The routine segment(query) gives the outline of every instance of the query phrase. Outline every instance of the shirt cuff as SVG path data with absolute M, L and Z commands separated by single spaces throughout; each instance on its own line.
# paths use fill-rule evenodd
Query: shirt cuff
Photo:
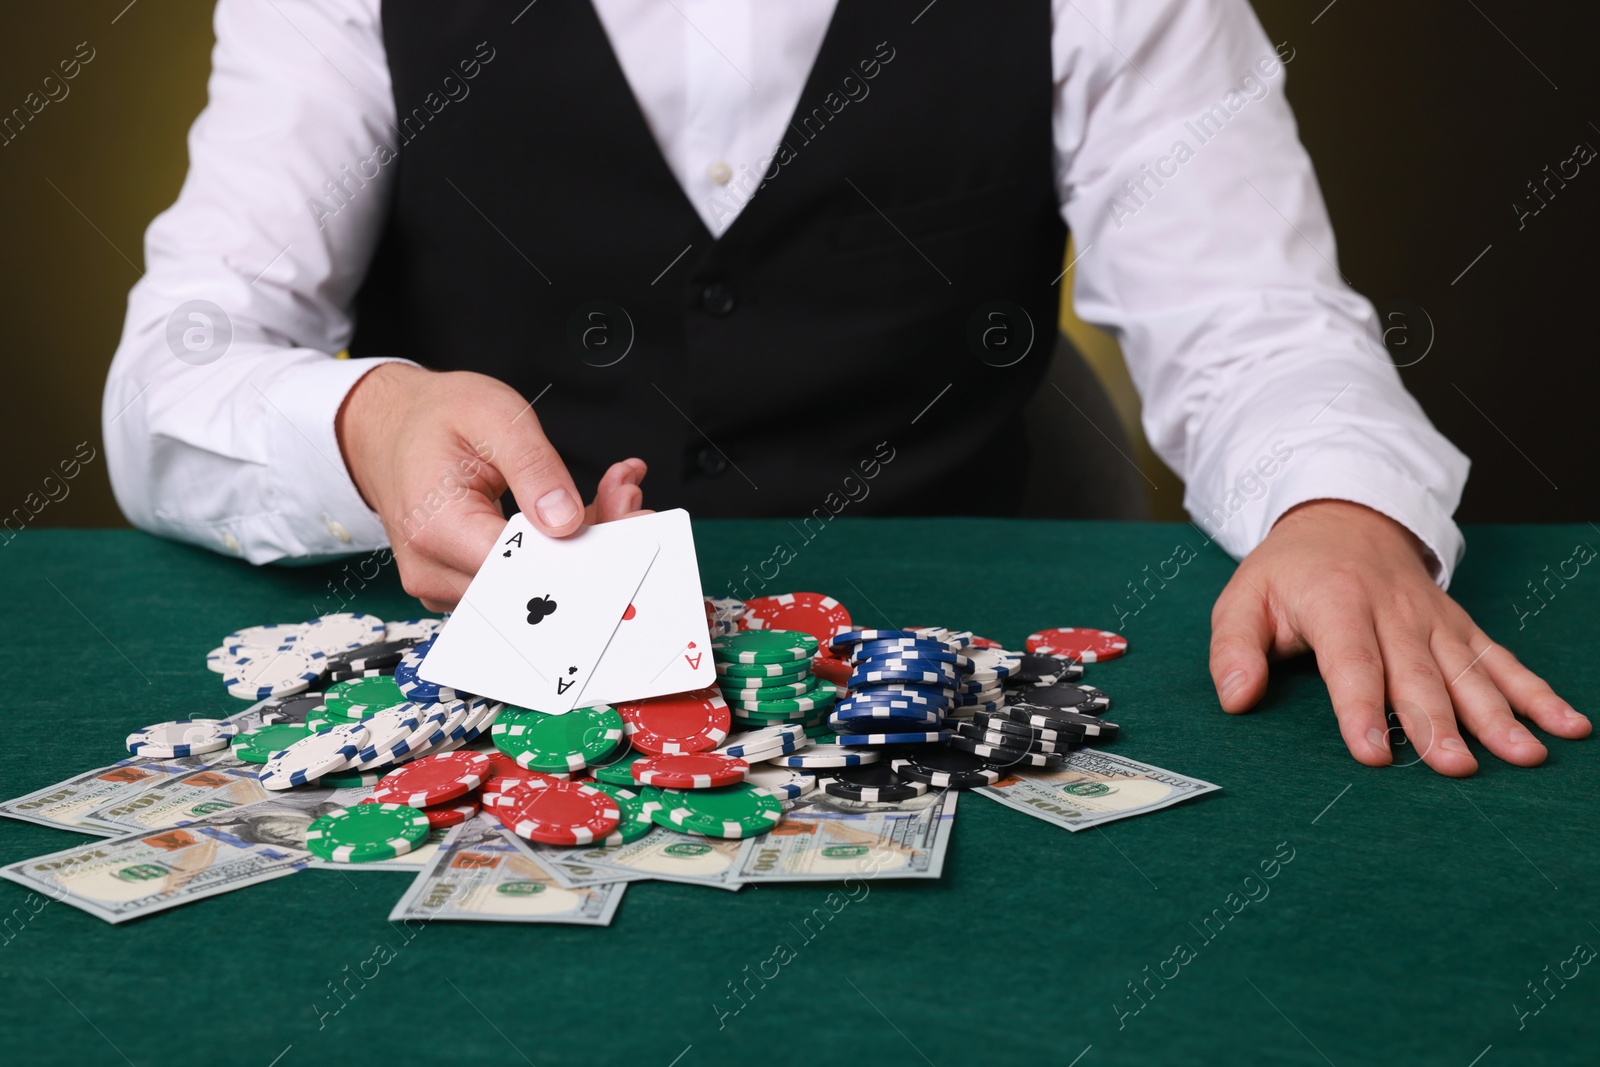
M 363 376 L 383 363 L 409 361 L 384 358 L 346 359 L 327 358 L 298 363 L 274 376 L 263 395 L 290 426 L 270 437 L 269 486 L 280 546 L 295 546 L 292 557 L 282 562 L 305 563 L 386 547 L 389 541 L 378 515 L 364 502 L 347 469 L 336 437 L 335 420 L 347 394 Z
M 1197 516 L 1197 521 L 1218 544 L 1237 558 L 1242 558 L 1265 538 L 1274 524 L 1291 508 L 1310 501 L 1328 499 L 1352 502 L 1373 509 L 1405 527 L 1417 537 L 1433 558 L 1426 562 L 1435 581 L 1445 590 L 1464 553 L 1464 538 L 1444 501 L 1395 465 L 1386 455 L 1373 451 L 1324 448 L 1295 456 L 1293 463 L 1285 463 L 1266 494 L 1257 501 L 1243 503 L 1234 520 L 1216 524 L 1216 516 Z

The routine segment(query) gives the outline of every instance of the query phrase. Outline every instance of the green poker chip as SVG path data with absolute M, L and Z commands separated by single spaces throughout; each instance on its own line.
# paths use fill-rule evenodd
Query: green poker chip
M 334 683 L 325 691 L 324 705 L 326 717 L 347 722 L 358 721 L 377 712 L 408 701 L 391 676 L 358 678 Z
M 758 688 L 792 683 L 805 680 L 812 676 L 809 660 L 795 662 L 790 669 L 774 672 L 767 669 L 773 667 L 791 667 L 790 663 L 766 664 L 756 664 L 718 663 L 718 684 L 726 689 Z
M 748 718 L 780 718 L 789 719 L 808 716 L 831 708 L 838 698 L 838 690 L 830 686 L 823 686 L 810 693 L 761 701 L 743 700 L 730 704 L 735 714 Z
M 597 784 L 603 783 L 636 788 L 637 784 L 631 773 L 631 765 L 639 760 L 651 758 L 647 753 L 632 752 L 624 759 L 601 766 L 592 766 L 591 772 Z
M 722 679 L 721 693 L 727 700 L 754 699 L 769 699 L 782 696 L 803 694 L 815 690 L 820 681 L 813 676 L 805 675 L 799 677 L 781 676 L 786 679 L 793 677 L 793 680 L 762 679 L 743 679 L 739 681 L 759 682 L 759 685 L 745 686 L 737 686 L 729 684 L 734 679 Z
M 368 772 L 348 771 L 324 775 L 310 784 L 323 788 L 354 788 L 375 786 L 386 772 Z
M 650 812 L 659 804 L 659 800 L 648 801 L 639 791 L 610 783 L 596 781 L 588 784 L 612 797 L 621 811 L 618 829 L 608 836 L 604 844 L 622 844 L 629 843 L 642 837 L 655 827 Z M 645 790 L 651 787 L 638 787 Z
M 560 715 L 507 707 L 492 727 L 491 734 L 495 746 L 526 770 L 569 772 L 583 769 L 592 762 L 603 761 L 623 739 L 624 725 L 620 714 L 608 705 L 596 705 Z
M 391 859 L 410 852 L 426 840 L 430 825 L 426 813 L 404 805 L 364 803 L 331 812 L 315 819 L 306 831 L 306 848 L 316 856 L 334 862 L 368 862 Z
M 749 664 L 778 663 L 809 660 L 818 650 L 818 641 L 812 635 L 797 631 L 765 630 L 749 630 L 717 637 L 711 643 L 714 658 L 727 663 Z
M 651 813 L 655 823 L 677 830 L 711 837 L 735 839 L 753 836 L 771 830 L 782 819 L 782 804 L 771 793 L 752 785 L 742 783 L 718 788 L 690 790 L 661 789 L 662 808 Z
M 296 742 L 310 735 L 314 730 L 308 725 L 283 723 L 265 725 L 242 733 L 232 742 L 231 755 L 247 763 L 264 764 L 268 762 L 273 753 L 286 749 Z

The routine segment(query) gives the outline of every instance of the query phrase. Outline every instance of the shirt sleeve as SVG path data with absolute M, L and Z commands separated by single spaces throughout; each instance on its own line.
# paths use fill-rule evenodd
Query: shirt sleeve
M 1076 235 L 1075 303 L 1079 315 L 1118 337 L 1142 401 L 1142 425 L 1153 448 L 1186 483 L 1184 505 L 1203 532 L 1237 559 L 1252 550 L 1286 511 L 1302 502 L 1330 497 L 1367 505 L 1409 528 L 1433 554 L 1435 579 L 1445 586 L 1465 547 L 1452 517 L 1466 479 L 1469 462 L 1430 422 L 1403 384 L 1381 341 L 1374 309 L 1340 274 L 1332 226 L 1283 89 L 1296 54 L 1292 42 L 1270 43 L 1245 0 L 1056 0 L 1054 18 L 1055 136 L 1063 216 Z
M 313 559 L 385 545 L 384 529 L 351 482 L 334 435 L 334 418 L 348 390 L 380 360 L 335 359 L 353 332 L 350 306 L 379 238 L 393 178 L 393 107 L 379 21 L 379 0 L 220 0 L 215 13 L 216 39 L 208 102 L 188 134 L 190 168 L 176 203 L 152 222 L 145 237 L 146 272 L 130 293 L 124 332 L 107 378 L 102 415 L 110 475 L 117 501 L 131 522 L 146 530 L 262 563 L 285 558 Z

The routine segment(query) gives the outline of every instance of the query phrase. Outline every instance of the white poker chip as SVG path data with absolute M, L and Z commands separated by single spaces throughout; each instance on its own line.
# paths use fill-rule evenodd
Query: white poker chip
M 292 646 L 288 649 L 269 652 L 255 658 L 237 660 L 230 671 L 224 674 L 224 684 L 231 695 L 241 699 L 256 700 L 295 695 L 306 690 L 321 677 L 326 660 L 321 653 L 304 651 Z
M 380 758 L 361 761 L 355 769 L 364 771 L 388 766 L 397 762 L 407 761 L 428 753 L 434 745 L 443 742 L 445 735 L 441 732 L 450 714 L 450 709 L 447 705 L 433 704 L 412 704 L 419 716 L 418 727 L 405 739 L 390 746 L 389 753 L 402 753 L 398 755 L 378 754 Z
M 327 655 L 351 650 L 386 640 L 386 623 L 375 616 L 358 613 L 336 613 L 322 616 L 303 624 L 297 645 L 310 648 Z
M 722 744 L 713 750 L 717 754 L 746 759 L 749 763 L 797 750 L 809 744 L 810 740 L 805 734 L 805 727 L 798 723 L 785 723 L 765 728 L 736 732 L 728 736 Z
M 303 632 L 304 624 L 298 623 L 268 624 L 248 627 L 229 634 L 222 639 L 221 645 L 224 649 L 243 646 L 261 649 L 275 649 L 297 642 Z
M 199 719 L 195 720 L 176 720 L 149 726 L 128 735 L 126 743 L 129 752 L 137 756 L 163 758 L 176 758 L 216 751 L 226 748 L 239 731 L 236 725 L 225 720 Z
M 322 776 L 349 768 L 368 738 L 368 731 L 362 723 L 340 725 L 305 737 L 284 750 L 273 754 L 259 774 L 259 784 L 270 790 L 279 791 L 306 784 Z
M 783 768 L 770 766 L 752 766 L 746 775 L 745 782 L 767 792 L 781 800 L 793 800 L 813 790 L 818 782 L 817 776 Z
M 352 769 L 362 770 L 403 757 L 408 750 L 395 753 L 394 748 L 398 743 L 406 740 L 418 730 L 424 715 L 417 704 L 405 703 L 380 711 L 362 720 L 361 724 L 368 730 L 368 737 Z
M 423 641 L 437 633 L 442 627 L 445 620 L 441 619 L 422 618 L 395 622 L 389 622 L 385 624 L 384 640 L 388 642 L 407 640 Z

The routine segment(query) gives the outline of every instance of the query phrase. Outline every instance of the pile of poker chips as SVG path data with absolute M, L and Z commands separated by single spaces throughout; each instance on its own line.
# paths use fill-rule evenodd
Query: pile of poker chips
M 389 624 L 370 614 L 346 613 L 327 614 L 304 623 L 255 625 L 229 634 L 207 656 L 207 668 L 221 675 L 229 694 L 242 699 L 256 701 L 295 695 L 325 683 L 393 672 L 407 650 L 435 634 L 443 619 L 418 619 Z
M 757 729 L 775 724 L 796 723 L 809 726 L 822 724 L 842 690 L 816 676 L 811 669 L 820 644 L 815 636 L 799 630 L 745 629 L 712 638 L 711 647 L 722 696 L 730 708 L 732 722 L 745 729 Z

